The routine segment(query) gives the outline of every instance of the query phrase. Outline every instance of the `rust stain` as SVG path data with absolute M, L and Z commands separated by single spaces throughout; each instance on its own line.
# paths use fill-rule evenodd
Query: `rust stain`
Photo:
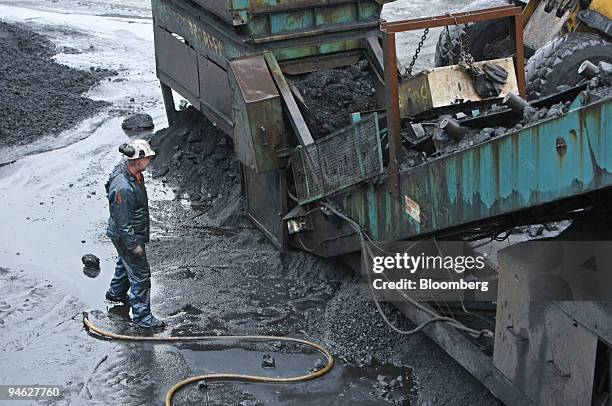
M 563 157 L 567 151 L 567 144 L 564 138 L 560 137 L 559 136 L 556 140 L 556 150 L 559 156 Z

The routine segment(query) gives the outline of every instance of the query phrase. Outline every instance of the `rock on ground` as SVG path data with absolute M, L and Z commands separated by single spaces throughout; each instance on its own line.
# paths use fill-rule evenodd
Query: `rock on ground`
M 122 129 L 128 131 L 137 131 L 150 130 L 154 128 L 153 118 L 148 114 L 143 113 L 139 113 L 130 116 L 125 119 L 122 123 Z

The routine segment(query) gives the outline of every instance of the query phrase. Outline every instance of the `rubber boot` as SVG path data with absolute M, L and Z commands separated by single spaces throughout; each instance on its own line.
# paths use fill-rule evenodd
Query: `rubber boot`
M 135 321 L 135 323 L 138 327 L 148 329 L 162 329 L 165 327 L 165 323 L 162 320 L 158 319 L 151 314 L 148 315 L 139 321 Z
M 129 299 L 127 294 L 122 297 L 119 297 L 114 295 L 109 291 L 107 291 L 105 297 L 108 301 L 116 303 L 121 303 L 124 305 L 129 305 L 130 303 Z

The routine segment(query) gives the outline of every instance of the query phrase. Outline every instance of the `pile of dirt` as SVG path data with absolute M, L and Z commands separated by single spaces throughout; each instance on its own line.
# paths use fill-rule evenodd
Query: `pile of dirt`
M 153 161 L 154 177 L 161 178 L 164 183 L 169 182 L 179 197 L 189 201 L 193 207 L 210 219 L 214 218 L 217 226 L 228 225 L 246 221 L 243 217 L 243 200 L 240 195 L 240 178 L 238 161 L 233 152 L 230 139 L 195 108 L 191 107 L 184 111 L 179 111 L 175 125 L 156 132 L 150 142 L 157 156 Z
M 345 281 L 326 306 L 321 332 L 318 338 L 327 344 L 334 353 L 348 363 L 363 366 L 369 366 L 375 363 L 390 363 L 402 344 L 407 342 L 409 338 L 395 333 L 387 326 L 379 314 L 374 303 L 364 289 L 364 284 L 359 282 L 359 276 Z M 386 304 L 382 305 L 389 319 L 400 328 L 408 330 L 415 326 L 395 308 Z
M 108 103 L 94 100 L 81 96 L 102 79 L 113 73 L 99 68 L 91 71 L 76 70 L 56 62 L 51 58 L 56 54 L 56 46 L 44 37 L 22 26 L 0 22 L 0 104 L 0 146 L 8 146 L 29 143 L 45 135 L 53 135 L 70 128 L 98 111 Z
M 293 82 L 302 96 L 311 116 L 305 114 L 306 120 L 316 136 L 322 136 L 338 130 L 351 124 L 350 114 L 354 112 L 367 111 L 376 109 L 376 96 L 375 85 L 369 69 L 368 60 L 363 60 L 356 64 L 343 68 L 324 70 L 310 73 L 297 78 Z

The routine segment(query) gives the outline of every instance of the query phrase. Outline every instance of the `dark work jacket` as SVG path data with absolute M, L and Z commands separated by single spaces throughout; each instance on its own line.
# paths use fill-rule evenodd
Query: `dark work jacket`
M 119 240 L 130 250 L 139 245 L 143 246 L 149 239 L 150 224 L 147 193 L 144 183 L 144 179 L 139 183 L 134 176 L 129 173 L 126 162 L 123 161 L 114 168 L 106 185 L 107 196 L 109 203 L 109 207 L 110 215 L 107 230 L 107 236 L 114 240 Z

